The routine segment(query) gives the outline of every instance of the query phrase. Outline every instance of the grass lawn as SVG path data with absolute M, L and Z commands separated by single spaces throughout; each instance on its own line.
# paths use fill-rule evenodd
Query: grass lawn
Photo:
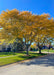
M 37 57 L 39 56 L 46 55 L 46 53 L 43 53 L 43 54 L 38 54 L 39 53 L 29 52 L 29 54 L 30 56 L 26 56 L 26 52 L 23 52 L 23 53 L 15 53 L 14 54 L 10 52 L 10 53 L 6 53 L 6 52 L 5 53 L 0 53 L 1 54 L 1 56 L 10 56 L 10 57 L 0 58 L 0 66 L 7 65 L 7 64 L 10 64 L 16 62 Z M 17 56 L 14 56 L 14 55 L 17 55 Z M 2 54 L 3 54 L 3 55 Z M 13 55 L 13 56 L 12 56 Z
M 54 53 L 54 50 L 48 49 L 43 49 L 42 52 L 47 52 Z
M 0 57 L 9 56 L 18 55 L 18 53 L 10 52 L 0 52 Z M 20 54 L 20 53 L 19 52 L 19 54 Z

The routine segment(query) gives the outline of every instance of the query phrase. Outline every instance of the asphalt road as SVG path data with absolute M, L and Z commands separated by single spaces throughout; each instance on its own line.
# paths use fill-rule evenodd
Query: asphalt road
M 27 61 L 23 63 L 17 63 L 5 66 L 1 67 L 0 68 L 0 75 L 54 75 L 54 54 L 52 54 L 42 57 L 30 60 L 31 61 Z

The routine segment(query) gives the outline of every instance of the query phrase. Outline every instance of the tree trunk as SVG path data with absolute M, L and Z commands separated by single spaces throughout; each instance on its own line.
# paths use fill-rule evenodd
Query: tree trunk
M 29 52 L 27 48 L 27 55 L 29 55 Z
M 30 51 L 30 45 L 28 48 L 28 51 Z
M 27 55 L 29 55 L 28 46 L 27 47 Z
M 39 49 L 39 54 L 41 54 L 41 49 Z
M 38 41 L 38 45 L 37 45 L 39 50 L 39 54 L 41 54 L 41 45 L 40 47 L 39 43 Z
M 27 55 L 29 55 L 29 52 L 31 44 L 27 46 Z

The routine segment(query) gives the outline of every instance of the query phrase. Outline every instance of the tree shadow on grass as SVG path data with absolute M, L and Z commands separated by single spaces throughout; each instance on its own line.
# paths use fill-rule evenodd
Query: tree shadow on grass
M 37 58 L 27 62 L 21 63 L 21 65 L 28 65 L 26 66 L 35 65 L 39 65 L 49 67 L 50 66 L 54 67 L 54 54 L 49 54 L 51 55 L 48 55 L 44 57 Z

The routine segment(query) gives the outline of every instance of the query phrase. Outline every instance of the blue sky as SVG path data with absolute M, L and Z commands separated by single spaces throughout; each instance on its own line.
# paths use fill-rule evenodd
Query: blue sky
M 8 9 L 10 10 L 15 8 L 21 11 L 24 11 L 22 10 L 27 11 L 25 10 L 29 11 L 32 11 L 32 13 L 37 14 L 48 13 L 52 16 L 50 17 L 54 17 L 54 0 L 0 0 L 0 14 L 1 12 L 2 11 Z

